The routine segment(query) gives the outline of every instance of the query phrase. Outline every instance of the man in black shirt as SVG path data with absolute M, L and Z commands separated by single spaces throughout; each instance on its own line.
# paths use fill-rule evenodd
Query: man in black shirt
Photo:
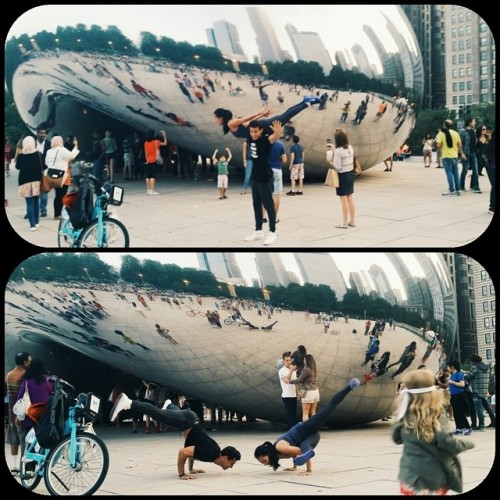
M 265 245 L 270 245 L 276 241 L 276 214 L 272 195 L 273 191 L 273 173 L 269 162 L 269 158 L 272 145 L 279 138 L 282 131 L 282 124 L 276 120 L 270 127 L 273 133 L 267 136 L 264 135 L 264 130 L 259 121 L 254 120 L 249 123 L 250 140 L 248 146 L 253 163 L 252 176 L 252 197 L 255 221 L 255 232 L 244 240 L 248 242 L 265 238 L 262 231 L 263 217 L 262 207 L 263 205 L 268 215 L 269 223 L 269 232 L 263 243 Z
M 221 450 L 218 444 L 200 428 L 197 414 L 189 409 L 182 410 L 167 399 L 162 410 L 150 403 L 130 399 L 122 392 L 118 398 L 110 413 L 110 421 L 113 422 L 122 410 L 131 410 L 138 413 L 148 415 L 154 420 L 180 430 L 185 439 L 184 447 L 179 450 L 177 462 L 179 478 L 184 480 L 197 479 L 193 474 L 206 472 L 200 469 L 193 469 L 195 459 L 204 462 L 211 462 L 226 470 L 233 467 L 241 458 L 241 453 L 232 446 L 228 446 Z M 185 464 L 189 459 L 188 472 L 185 472 Z

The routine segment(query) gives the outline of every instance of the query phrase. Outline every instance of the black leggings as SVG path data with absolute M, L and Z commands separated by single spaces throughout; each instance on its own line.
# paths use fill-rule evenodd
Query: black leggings
M 301 102 L 292 106 L 285 111 L 280 115 L 275 116 L 271 118 L 266 118 L 257 120 L 264 130 L 264 135 L 268 134 L 273 133 L 271 126 L 274 121 L 278 120 L 283 126 L 299 113 L 308 107 L 308 103 Z

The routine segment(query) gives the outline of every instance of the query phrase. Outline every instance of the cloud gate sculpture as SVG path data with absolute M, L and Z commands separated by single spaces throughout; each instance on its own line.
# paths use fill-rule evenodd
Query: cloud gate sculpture
M 232 148 L 234 166 L 241 166 L 241 141 L 230 134 L 224 135 L 220 126 L 215 124 L 213 113 L 216 108 L 230 109 L 235 116 L 246 116 L 260 110 L 261 102 L 258 90 L 252 83 L 249 75 L 227 72 L 204 71 L 200 60 L 197 67 L 176 66 L 166 61 L 140 56 L 130 58 L 102 53 L 33 50 L 16 69 L 12 82 L 13 98 L 23 120 L 33 132 L 40 124 L 63 135 L 72 134 L 79 138 L 82 151 L 89 151 L 92 131 L 106 126 L 106 120 L 113 119 L 117 137 L 122 140 L 126 126 L 142 132 L 149 129 L 166 130 L 170 142 L 205 157 L 210 157 L 215 149 Z M 313 60 L 320 58 L 310 52 L 317 44 L 327 55 L 324 70 L 327 75 L 333 64 L 393 84 L 411 95 L 410 99 L 372 94 L 370 89 L 343 89 L 323 106 L 316 105 L 309 107 L 292 118 L 291 128 L 299 135 L 307 153 L 308 176 L 323 178 L 328 165 L 325 161 L 325 142 L 333 138 L 337 127 L 345 128 L 364 170 L 377 165 L 399 148 L 409 136 L 416 119 L 413 103 L 418 109 L 423 89 L 423 68 L 417 42 L 405 15 L 399 7 L 391 6 L 395 10 L 388 16 L 380 6 L 381 18 L 371 25 L 349 17 L 349 30 L 357 33 L 359 41 L 344 49 L 330 40 L 331 23 L 324 25 L 319 22 L 316 33 L 298 31 L 304 21 L 297 17 L 285 27 L 298 59 Z M 264 80 L 273 115 L 278 115 L 311 92 L 279 82 Z M 249 16 L 259 40 L 265 35 L 259 29 L 282 31 L 283 27 L 275 21 L 268 27 L 264 5 L 246 13 L 241 6 L 242 16 Z M 331 19 L 342 15 L 343 6 L 316 6 L 315 18 Z M 195 95 L 195 86 L 203 87 L 207 77 L 214 83 L 199 100 Z M 366 113 L 360 121 L 354 121 L 358 109 L 364 100 L 368 100 Z M 333 89 L 314 88 L 313 94 L 333 96 Z M 345 122 L 341 122 L 342 107 L 350 102 L 350 111 Z M 230 83 L 243 91 L 230 93 Z M 284 139 L 286 146 L 291 145 L 291 136 Z M 384 101 L 387 107 L 384 113 L 379 112 Z M 175 22 L 175 9 L 168 21 Z M 283 105 L 278 101 L 279 93 L 284 99 Z
M 71 352 L 78 351 L 97 363 L 137 377 L 156 382 L 193 398 L 257 418 L 277 422 L 286 422 L 286 414 L 281 401 L 281 390 L 277 374 L 277 360 L 285 350 L 293 350 L 302 343 L 315 358 L 318 366 L 318 382 L 322 402 L 326 401 L 352 377 L 362 378 L 370 369 L 370 362 L 365 366 L 360 366 L 364 359 L 369 337 L 364 335 L 365 320 L 339 318 L 331 323 L 328 333 L 324 333 L 323 324 L 307 318 L 303 311 L 275 310 L 271 318 L 258 314 L 257 308 L 240 307 L 241 315 L 258 329 L 223 323 L 231 313 L 224 309 L 222 299 L 204 296 L 199 304 L 196 296 L 185 294 L 175 296 L 159 293 L 151 297 L 146 289 L 128 284 L 99 285 L 81 282 L 38 282 L 22 280 L 7 283 L 5 298 L 5 366 L 10 366 L 17 351 L 29 351 L 34 357 L 43 356 L 49 368 L 56 374 L 72 359 Z M 388 373 L 363 386 L 339 407 L 328 422 L 329 425 L 346 426 L 376 421 L 392 413 L 396 405 L 396 386 L 401 377 L 391 378 L 394 367 Z M 386 328 L 380 340 L 380 355 L 387 350 L 391 353 L 391 362 L 396 362 L 406 346 L 414 340 L 417 344 L 417 356 L 409 369 L 415 369 L 420 363 L 428 344 L 419 330 L 398 325 L 393 329 Z M 455 333 L 456 306 L 450 291 L 442 284 L 440 290 L 433 292 L 433 296 L 441 294 L 441 303 L 435 303 L 435 314 L 444 318 L 447 346 L 452 345 Z M 213 328 L 202 313 L 219 308 L 223 328 Z M 442 351 L 438 348 L 432 352 L 425 365 L 437 372 Z M 111 373 L 105 373 L 93 391 L 101 390 L 113 383 Z M 428 281 L 432 290 L 442 282 L 435 271 Z M 85 365 L 71 366 L 77 380 Z M 57 346 L 59 354 L 55 356 L 52 346 Z

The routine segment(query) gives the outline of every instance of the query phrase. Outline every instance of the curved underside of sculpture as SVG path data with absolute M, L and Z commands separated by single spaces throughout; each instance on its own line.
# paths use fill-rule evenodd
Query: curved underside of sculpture
M 247 116 L 259 110 L 262 106 L 257 88 L 252 87 L 249 76 L 209 71 L 208 76 L 214 81 L 219 78 L 221 84 L 202 97 L 203 102 L 195 97 L 193 87 L 188 88 L 190 98 L 182 92 L 178 83 L 185 73 L 186 78 L 194 84 L 203 82 L 204 71 L 198 68 L 177 67 L 145 57 L 128 58 L 92 53 L 40 51 L 31 54 L 17 68 L 12 81 L 13 98 L 22 119 L 33 132 L 39 125 L 64 136 L 71 134 L 79 137 L 81 151 L 90 151 L 91 135 L 94 130 L 104 131 L 110 119 L 114 120 L 114 134 L 121 139 L 131 129 L 144 132 L 150 129 L 165 130 L 171 143 L 206 157 L 212 156 L 214 150 L 230 147 L 233 153 L 232 165 L 241 166 L 241 140 L 224 133 L 214 120 L 214 110 L 218 108 L 230 109 L 235 116 Z M 367 92 L 339 91 L 338 99 L 328 100 L 323 110 L 317 105 L 307 108 L 292 118 L 291 125 L 305 149 L 307 172 L 310 177 L 323 178 L 328 167 L 325 159 L 326 141 L 334 139 L 335 130 L 340 127 L 346 130 L 363 169 L 367 169 L 380 163 L 395 152 L 406 140 L 415 124 L 415 113 L 405 98 L 393 101 L 393 97 L 368 95 L 369 100 L 366 114 L 359 124 L 353 122 L 357 108 L 367 97 Z M 309 92 L 304 89 L 298 92 L 287 85 L 273 82 L 266 89 L 273 116 L 281 114 L 289 107 L 300 102 Z M 244 95 L 230 95 L 228 81 L 244 90 Z M 350 101 L 350 111 L 345 122 L 340 121 L 343 105 Z M 384 99 L 387 103 L 387 110 L 378 117 L 378 108 Z M 315 89 L 315 93 L 333 95 L 331 90 Z M 277 100 L 278 92 L 284 96 L 284 104 L 280 106 Z M 292 145 L 291 137 L 282 139 L 286 146 Z
M 322 324 L 306 317 L 303 311 L 275 311 L 271 318 L 258 314 L 257 309 L 241 310 L 242 316 L 259 329 L 224 324 L 223 320 L 230 315 L 229 311 L 219 309 L 223 328 L 213 328 L 201 313 L 220 307 L 220 298 L 203 297 L 201 306 L 194 296 L 184 295 L 167 302 L 167 294 L 148 297 L 146 290 L 123 285 L 66 284 L 43 282 L 22 281 L 8 283 L 5 296 L 5 364 L 10 367 L 16 352 L 42 353 L 51 345 L 57 345 L 62 352 L 77 351 L 98 362 L 139 378 L 150 380 L 204 402 L 210 403 L 260 419 L 286 423 L 286 415 L 281 399 L 277 362 L 283 352 L 302 344 L 316 358 L 321 399 L 320 406 L 354 377 L 362 378 L 370 369 L 370 362 L 365 366 L 359 366 L 364 360 L 369 337 L 364 335 L 365 320 L 334 321 L 326 334 Z M 395 410 L 397 383 L 402 377 L 390 378 L 397 366 L 384 375 L 359 388 L 341 404 L 327 423 L 333 426 L 352 426 L 379 420 Z M 393 331 L 386 328 L 380 340 L 380 355 L 387 350 L 391 353 L 391 362 L 397 361 L 405 346 L 412 341 L 417 341 L 417 355 L 409 369 L 417 368 L 428 344 L 423 338 L 398 325 Z M 54 373 L 72 358 L 69 354 L 46 363 Z M 440 351 L 434 350 L 425 364 L 432 370 L 438 369 Z M 139 292 L 144 298 L 144 304 L 136 298 Z

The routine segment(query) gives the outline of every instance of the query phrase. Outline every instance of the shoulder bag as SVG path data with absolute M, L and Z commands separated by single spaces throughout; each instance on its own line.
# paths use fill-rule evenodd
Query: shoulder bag
M 26 380 L 23 383 L 25 389 L 22 398 L 17 401 L 13 407 L 13 413 L 17 416 L 18 420 L 23 421 L 27 414 L 28 410 L 31 405 L 31 401 L 28 388 Z
M 339 187 L 339 179 L 338 172 L 333 168 L 329 168 L 328 171 L 327 175 L 324 182 L 326 186 L 337 188 Z
M 356 176 L 357 176 L 361 175 L 362 171 L 362 169 L 361 165 L 356 156 L 354 156 L 354 171 Z

